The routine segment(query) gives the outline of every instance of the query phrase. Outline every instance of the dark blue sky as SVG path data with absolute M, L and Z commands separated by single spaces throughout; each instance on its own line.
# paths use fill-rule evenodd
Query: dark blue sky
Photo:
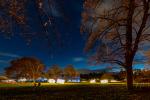
M 101 68 L 97 65 L 98 66 L 91 66 L 87 64 L 87 58 L 88 54 L 83 52 L 83 50 L 85 43 L 84 38 L 80 33 L 80 28 L 82 5 L 82 0 L 63 0 L 63 2 L 58 3 L 59 1 L 60 0 L 56 0 L 56 2 L 54 2 L 53 16 L 55 17 L 55 25 L 57 32 L 58 33 L 60 37 L 59 38 L 55 38 L 56 33 L 54 31 L 50 37 L 51 41 L 47 41 L 44 37 L 40 35 L 38 36 L 35 35 L 33 39 L 31 44 L 27 47 L 27 43 L 25 40 L 22 36 L 20 36 L 18 31 L 14 29 L 14 36 L 13 36 L 9 39 L 5 38 L 1 33 L 0 38 L 0 71 L 3 71 L 3 68 L 8 66 L 9 65 L 9 61 L 18 57 L 29 56 L 33 56 L 37 57 L 42 60 L 47 67 L 48 67 L 54 64 L 57 64 L 63 67 L 64 67 L 68 64 L 72 64 L 77 68 L 86 68 L 90 69 Z M 36 14 L 36 10 L 33 6 L 32 2 L 29 7 L 28 15 L 31 17 L 28 19 L 30 23 L 29 23 L 32 28 L 30 31 L 37 33 L 41 33 L 43 31 L 42 30 L 39 24 L 38 15 Z M 55 3 L 62 4 L 61 8 Z M 103 67 L 107 67 L 109 65 L 105 65 L 104 63 Z M 142 65 L 137 65 L 137 67 L 140 67 L 144 65 Z

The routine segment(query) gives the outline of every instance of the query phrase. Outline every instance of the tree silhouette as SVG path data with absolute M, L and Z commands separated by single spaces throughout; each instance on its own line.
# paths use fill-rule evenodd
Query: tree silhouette
M 135 55 L 139 49 L 143 50 L 143 44 L 148 42 L 150 40 L 149 27 L 150 26 L 149 19 L 149 12 L 150 0 L 93 0 L 85 0 L 84 5 L 83 4 L 84 9 L 82 15 L 82 21 L 81 32 L 86 33 L 88 33 L 87 37 L 88 37 L 86 45 L 85 50 L 88 51 L 96 46 L 97 48 L 96 54 L 90 60 L 95 61 L 95 63 L 101 63 L 99 62 L 108 63 L 116 63 L 125 68 L 127 73 L 127 85 L 128 89 L 132 89 L 133 87 L 133 76 L 132 67 Z

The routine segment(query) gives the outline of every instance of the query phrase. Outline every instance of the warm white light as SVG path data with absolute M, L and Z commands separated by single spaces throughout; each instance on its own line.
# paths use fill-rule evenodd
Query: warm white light
M 96 81 L 97 80 L 94 79 L 90 80 L 90 83 L 96 83 Z
M 62 84 L 66 83 L 65 82 L 65 80 L 63 79 L 57 79 L 57 83 Z
M 9 83 L 16 83 L 16 81 L 12 79 L 7 79 L 9 80 L 3 80 L 0 82 Z
M 48 79 L 48 82 L 50 83 L 54 83 L 57 82 L 53 79 Z
M 80 79 L 72 79 L 74 80 L 69 80 L 66 82 L 72 82 L 79 83 L 80 81 Z
M 18 82 L 26 82 L 28 80 L 25 78 L 22 78 L 18 79 Z
M 108 80 L 106 79 L 102 80 L 99 81 L 103 84 L 109 83 L 108 82 Z
M 116 80 L 110 80 L 110 82 L 115 83 L 116 82 L 120 82 Z

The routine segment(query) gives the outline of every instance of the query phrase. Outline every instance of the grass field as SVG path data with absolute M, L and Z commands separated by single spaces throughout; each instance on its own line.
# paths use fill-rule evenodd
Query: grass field
M 144 85 L 141 87 L 137 87 L 132 91 L 127 91 L 126 86 L 125 84 L 90 84 L 86 83 L 80 84 L 68 84 L 52 85 L 45 83 L 47 84 L 42 84 L 42 86 L 38 87 L 33 87 L 32 84 L 0 84 L 0 100 L 150 100 L 150 88 L 146 86 L 148 85 Z

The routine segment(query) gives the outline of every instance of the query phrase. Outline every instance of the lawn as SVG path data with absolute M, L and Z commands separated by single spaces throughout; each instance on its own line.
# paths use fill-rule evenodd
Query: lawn
M 38 87 L 33 87 L 32 84 L 15 84 L 11 85 L 9 84 L 5 84 L 5 86 L 2 84 L 0 84 L 0 100 L 150 100 L 150 88 L 146 86 L 141 87 L 137 87 L 132 91 L 127 91 L 125 84 L 104 84 L 106 85 L 98 84 L 89 84 L 86 83 L 82 84 L 68 84 L 56 85 L 42 84 L 42 86 Z

